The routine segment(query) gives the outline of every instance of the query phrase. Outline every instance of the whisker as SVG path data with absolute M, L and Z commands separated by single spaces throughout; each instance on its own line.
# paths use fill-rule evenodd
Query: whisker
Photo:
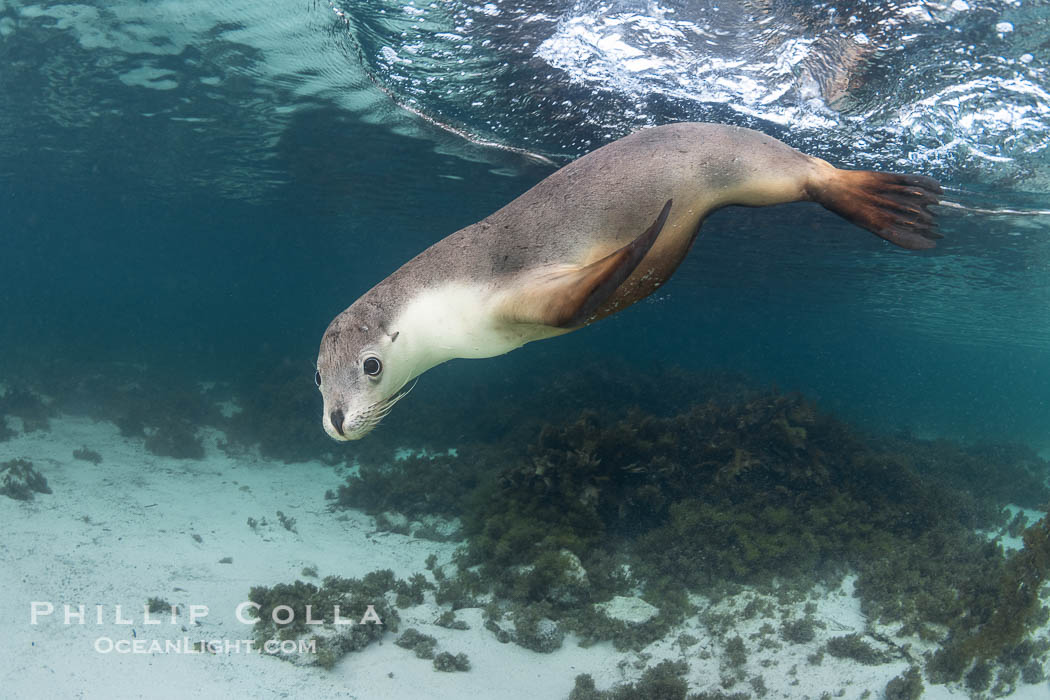
M 403 387 L 390 396 L 377 402 L 368 408 L 360 418 L 360 426 L 357 430 L 363 433 L 368 433 L 375 429 L 385 416 L 389 414 L 395 404 L 410 393 L 417 383 L 418 378 L 406 389 Z

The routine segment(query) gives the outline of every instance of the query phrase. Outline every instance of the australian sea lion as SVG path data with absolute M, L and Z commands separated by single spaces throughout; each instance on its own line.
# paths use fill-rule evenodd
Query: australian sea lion
M 357 439 L 366 435 L 404 394 L 409 382 L 428 369 L 453 358 L 479 358 L 500 355 L 532 341 L 570 332 L 618 311 L 651 294 L 668 279 L 686 255 L 706 215 L 726 205 L 762 206 L 799 201 L 815 202 L 898 246 L 913 249 L 931 248 L 938 237 L 928 205 L 938 203 L 939 184 L 927 177 L 838 169 L 755 130 L 711 124 L 684 123 L 643 130 L 601 148 L 560 169 L 492 215 L 437 242 L 379 283 L 334 319 L 323 336 L 314 377 L 324 399 L 323 426 L 337 440 Z

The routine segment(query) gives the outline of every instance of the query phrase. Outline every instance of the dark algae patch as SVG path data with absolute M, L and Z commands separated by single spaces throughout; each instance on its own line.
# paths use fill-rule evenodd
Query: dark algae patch
M 205 452 L 203 444 L 197 433 L 197 427 L 189 421 L 176 419 L 162 427 L 154 429 L 152 433 L 145 438 L 145 449 L 155 455 L 182 459 L 200 460 L 204 458 Z
M 598 692 L 593 677 L 588 674 L 582 674 L 576 677 L 574 687 L 569 696 L 569 700 L 639 700 L 643 698 L 657 700 L 686 700 L 688 689 L 687 681 L 683 678 L 688 671 L 688 665 L 683 661 L 672 661 L 668 660 L 646 669 L 637 682 L 621 684 L 609 690 Z M 701 696 L 688 696 L 692 698 Z
M 46 478 L 35 469 L 31 461 L 24 459 L 15 459 L 0 463 L 0 494 L 16 500 L 31 500 L 36 493 L 51 494 L 53 490 L 48 486 Z
M 449 652 L 441 652 L 433 659 L 433 666 L 436 671 L 447 672 L 465 672 L 470 670 L 470 661 L 466 654 L 462 653 L 453 654 Z
M 1032 658 L 1044 658 L 1050 646 L 1045 640 L 1033 641 L 1026 638 L 1027 630 L 1047 622 L 1050 612 L 1040 601 L 1039 592 L 1050 576 L 1050 524 L 1045 517 L 1023 532 L 1024 548 L 1010 556 L 1001 567 L 990 568 L 988 579 L 970 582 L 970 593 L 981 605 L 977 614 L 965 619 L 956 620 L 943 647 L 931 657 L 927 670 L 934 682 L 957 681 L 965 675 L 966 684 L 972 689 L 985 686 L 984 677 L 993 674 L 989 663 L 996 662 L 1016 673 L 1030 667 Z
M 885 700 L 919 700 L 922 696 L 925 689 L 922 679 L 922 675 L 918 668 L 912 666 L 904 673 L 888 682 L 884 692 Z
M 1025 638 L 1047 616 L 1038 596 L 1050 567 L 1050 545 L 1045 520 L 1024 530 L 1025 549 L 1009 554 L 977 530 L 996 531 L 1007 526 L 1005 503 L 1034 506 L 1050 502 L 1046 462 L 1026 449 L 1003 446 L 962 447 L 945 441 L 923 441 L 902 434 L 882 439 L 860 433 L 799 396 L 739 389 L 720 393 L 712 381 L 712 399 L 664 416 L 606 403 L 601 412 L 583 411 L 571 419 L 539 427 L 524 450 L 508 441 L 461 449 L 459 456 L 421 457 L 361 469 L 339 492 L 333 507 L 358 507 L 372 514 L 393 510 L 415 519 L 429 514 L 461 518 L 465 540 L 456 557 L 458 575 L 435 571 L 437 601 L 454 609 L 487 603 L 485 626 L 500 640 L 532 647 L 529 626 L 576 633 L 584 644 L 611 639 L 617 648 L 639 650 L 697 611 L 688 594 L 718 599 L 741 584 L 807 590 L 818 583 L 836 586 L 846 572 L 856 574 L 854 589 L 867 618 L 889 627 L 901 641 L 873 644 L 870 635 L 839 635 L 822 647 L 829 656 L 876 664 L 905 657 L 920 665 L 931 683 L 956 682 L 1000 694 L 1025 671 L 1035 679 L 1048 650 Z M 775 620 L 767 644 L 808 643 L 817 635 L 812 618 Z M 642 621 L 606 615 L 607 603 L 629 599 L 654 611 Z M 909 672 L 891 684 L 894 696 L 905 697 L 923 682 Z M 906 650 L 908 638 L 931 641 L 937 650 L 924 658 Z M 599 694 L 582 678 L 572 697 L 619 697 Z M 678 688 L 674 675 L 662 674 L 660 683 Z M 726 660 L 739 655 L 728 645 Z
M 0 412 L 0 442 L 5 442 L 17 436 L 17 433 L 8 426 L 4 415 Z
M 860 635 L 856 633 L 832 638 L 826 644 L 827 653 L 834 657 L 851 659 L 866 665 L 878 665 L 890 660 L 886 655 L 875 648 Z
M 256 370 L 257 376 L 239 396 L 241 411 L 228 420 L 226 427 L 227 435 L 231 443 L 243 446 L 256 444 L 264 457 L 290 462 L 323 457 L 331 451 L 332 443 L 320 428 L 319 416 L 322 406 L 319 394 L 312 380 L 312 371 L 306 372 L 301 365 L 284 361 L 271 366 L 261 366 Z
M 338 489 L 333 508 L 357 508 L 371 515 L 376 515 L 385 511 L 395 511 L 413 519 L 428 515 L 455 517 L 464 511 L 469 497 L 490 469 L 488 460 L 475 453 L 461 457 L 446 454 L 432 455 L 413 455 L 387 463 L 366 463 Z
M 388 631 L 396 633 L 400 618 L 395 606 L 388 602 L 386 595 L 408 585 L 394 577 L 390 570 L 377 570 L 358 579 L 333 576 L 325 578 L 321 586 L 299 580 L 292 583 L 252 587 L 249 593 L 249 600 L 259 606 L 256 610 L 258 621 L 254 627 L 255 642 L 262 649 L 268 640 L 305 640 L 315 642 L 315 652 L 279 654 L 274 654 L 299 665 L 314 665 L 330 668 L 347 653 L 357 651 L 378 640 Z M 322 624 L 308 624 L 307 619 L 322 621 Z M 349 624 L 335 623 L 337 615 Z M 291 614 L 280 606 L 290 607 Z M 275 621 L 275 607 L 278 614 Z
M 0 399 L 0 420 L 5 414 L 21 418 L 24 432 L 50 431 L 50 419 L 58 413 L 54 407 L 44 402 L 39 395 L 25 387 L 17 386 L 8 388 Z M 13 435 L 5 426 L 0 426 L 0 439 L 7 439 Z
M 816 635 L 815 624 L 813 620 L 809 618 L 789 621 L 783 624 L 780 631 L 781 637 L 787 641 L 797 643 L 804 643 L 812 641 Z
M 73 449 L 72 455 L 74 459 L 84 461 L 90 462 L 96 465 L 100 464 L 102 461 L 102 455 L 96 451 L 86 447 Z
M 123 437 L 144 440 L 146 450 L 155 455 L 183 459 L 201 460 L 206 454 L 198 433 L 200 428 L 207 426 L 222 428 L 227 420 L 218 409 L 219 398 L 229 398 L 218 388 L 206 389 L 191 377 L 184 377 L 141 366 L 125 365 L 83 365 L 64 376 L 62 396 L 54 402 L 57 410 L 74 415 L 87 415 L 96 420 L 108 420 L 115 424 Z M 94 461 L 93 451 L 84 448 L 79 459 Z
M 408 628 L 395 642 L 396 645 L 414 652 L 417 657 L 423 659 L 434 659 L 437 642 L 434 637 L 420 633 L 416 628 Z

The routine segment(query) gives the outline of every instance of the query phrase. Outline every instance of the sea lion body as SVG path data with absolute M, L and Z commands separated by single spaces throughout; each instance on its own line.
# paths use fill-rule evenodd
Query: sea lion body
M 528 342 L 567 333 L 631 305 L 659 288 L 682 262 L 708 213 L 727 205 L 761 206 L 798 201 L 815 201 L 896 244 L 912 248 L 930 248 L 936 235 L 927 206 L 936 202 L 937 183 L 924 177 L 840 170 L 764 134 L 748 129 L 710 124 L 682 123 L 639 131 L 568 164 L 492 215 L 439 241 L 394 272 L 332 321 L 322 340 L 316 374 L 325 403 L 323 426 L 337 440 L 364 436 L 398 400 L 406 383 L 437 364 L 456 357 L 488 357 L 508 352 Z

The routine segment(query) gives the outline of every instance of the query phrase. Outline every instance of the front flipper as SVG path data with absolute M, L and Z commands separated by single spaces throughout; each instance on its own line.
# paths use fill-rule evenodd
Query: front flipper
M 537 272 L 535 276 L 525 279 L 503 304 L 502 316 L 511 322 L 536 324 L 568 329 L 585 325 L 623 282 L 632 274 L 658 237 L 666 221 L 673 202 L 668 200 L 651 226 L 633 241 L 603 258 L 586 266 L 564 266 Z

